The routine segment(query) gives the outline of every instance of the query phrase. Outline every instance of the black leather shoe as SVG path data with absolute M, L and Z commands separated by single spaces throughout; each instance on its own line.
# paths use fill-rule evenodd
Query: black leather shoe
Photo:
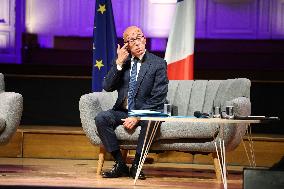
M 127 165 L 125 163 L 121 162 L 115 162 L 114 166 L 113 167 L 110 171 L 106 172 L 103 172 L 102 175 L 103 178 L 110 178 L 125 177 L 129 177 L 129 169 Z
M 137 164 L 133 164 L 131 168 L 130 169 L 130 175 L 134 180 L 135 178 L 138 167 L 138 165 Z M 142 171 L 141 169 L 139 176 L 138 175 L 138 179 L 143 180 L 147 179 L 146 178 L 143 172 Z

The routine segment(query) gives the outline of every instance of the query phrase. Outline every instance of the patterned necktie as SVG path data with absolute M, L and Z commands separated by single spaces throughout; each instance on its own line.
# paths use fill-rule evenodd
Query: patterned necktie
M 133 60 L 133 63 L 131 71 L 129 83 L 128 96 L 128 111 L 130 111 L 134 109 L 135 105 L 134 98 L 134 94 L 136 86 L 137 67 L 138 60 L 139 59 L 135 57 Z

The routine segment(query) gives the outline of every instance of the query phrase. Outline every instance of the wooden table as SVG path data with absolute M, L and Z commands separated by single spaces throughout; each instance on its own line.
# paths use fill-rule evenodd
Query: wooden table
M 198 118 L 182 116 L 173 116 L 171 117 L 138 117 L 139 120 L 143 120 L 148 121 L 148 126 L 146 132 L 141 155 L 136 175 L 134 182 L 134 186 L 135 185 L 144 163 L 149 151 L 151 145 L 158 127 L 161 123 L 162 122 L 174 122 L 205 123 L 216 123 L 220 124 L 220 127 L 222 127 L 226 124 L 245 124 L 246 126 L 253 123 L 261 123 L 261 120 L 242 120 L 232 119 L 210 118 Z M 227 189 L 226 167 L 225 160 L 225 151 L 224 140 L 222 137 L 219 141 L 215 141 L 215 147 L 220 167 L 223 184 L 225 189 Z M 152 131 L 150 133 L 150 128 L 152 121 L 156 122 L 154 123 Z M 150 136 L 149 140 L 147 142 L 146 139 Z M 218 150 L 218 144 L 219 145 L 220 153 Z

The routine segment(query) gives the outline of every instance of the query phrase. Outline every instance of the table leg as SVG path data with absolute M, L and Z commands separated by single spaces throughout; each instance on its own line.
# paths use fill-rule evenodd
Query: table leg
M 152 143 L 156 133 L 158 127 L 160 123 L 159 121 L 155 121 L 155 123 L 153 127 L 154 127 L 152 131 L 151 136 L 150 135 L 149 141 L 146 147 L 145 151 L 143 155 L 142 161 L 142 166 L 144 163 L 145 161 L 147 156 Z M 142 168 L 142 167 L 141 165 L 141 170 Z
M 251 132 L 251 127 L 249 123 L 247 130 L 246 129 L 246 133 L 248 140 L 248 148 L 250 152 L 250 155 L 249 153 L 246 146 L 247 146 L 244 141 L 243 137 L 240 135 L 244 149 L 246 153 L 246 154 L 250 167 L 256 167 L 256 163 L 255 158 L 254 148 Z
M 227 172 L 226 165 L 225 152 L 225 148 L 223 136 L 223 130 L 224 128 L 222 124 L 220 127 L 221 132 L 220 133 L 220 137 L 219 141 L 215 141 L 218 139 L 215 139 L 214 145 L 215 143 L 216 154 L 218 159 L 221 172 L 221 176 L 224 188 L 225 189 L 227 189 Z M 218 150 L 218 144 L 219 145 L 220 153 Z
M 134 186 L 135 185 L 141 171 L 146 158 L 148 154 L 148 152 L 152 143 L 158 127 L 160 125 L 160 121 L 155 121 L 152 132 L 150 133 L 149 132 L 151 126 L 151 122 L 153 121 L 148 121 L 148 124 L 145 136 L 143 145 L 140 159 L 134 182 Z M 151 134 L 149 139 L 147 142 L 148 134 Z
M 252 166 L 255 168 L 256 166 L 255 155 L 254 150 L 254 146 L 252 138 L 252 136 L 251 132 L 252 134 L 251 127 L 249 124 L 248 131 L 249 131 L 248 134 L 249 145 L 251 157 Z

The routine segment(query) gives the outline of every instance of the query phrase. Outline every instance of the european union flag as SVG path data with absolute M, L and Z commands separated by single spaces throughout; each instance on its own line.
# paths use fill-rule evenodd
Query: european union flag
M 96 0 L 95 13 L 94 31 L 93 42 L 93 64 L 92 91 L 102 91 L 102 83 L 104 77 L 112 66 L 112 60 L 116 57 L 117 42 L 117 38 L 114 20 L 111 2 L 111 0 Z

